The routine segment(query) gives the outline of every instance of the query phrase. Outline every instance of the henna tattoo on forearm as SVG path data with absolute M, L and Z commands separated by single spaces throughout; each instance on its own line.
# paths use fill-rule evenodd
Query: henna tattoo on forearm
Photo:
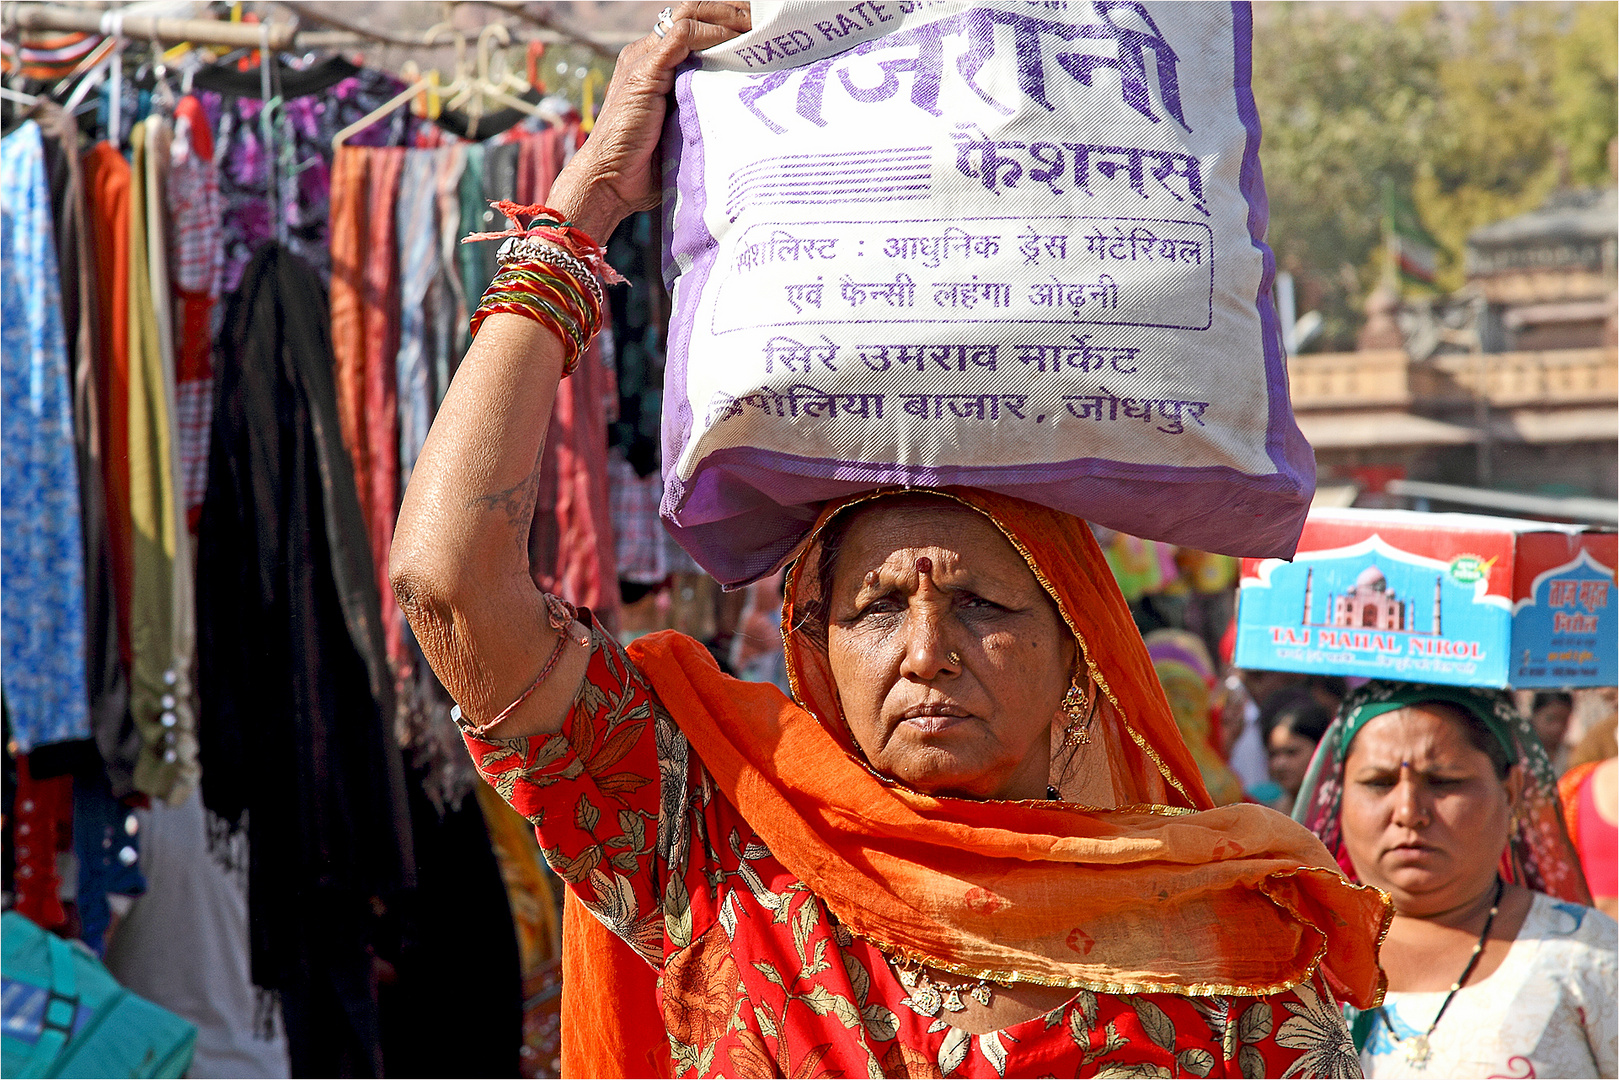
M 468 509 L 481 509 L 487 512 L 501 512 L 505 514 L 507 524 L 514 530 L 517 546 L 526 558 L 530 528 L 536 507 L 541 474 L 541 457 L 537 454 L 533 468 L 526 478 L 507 489 L 473 498 L 467 503 Z

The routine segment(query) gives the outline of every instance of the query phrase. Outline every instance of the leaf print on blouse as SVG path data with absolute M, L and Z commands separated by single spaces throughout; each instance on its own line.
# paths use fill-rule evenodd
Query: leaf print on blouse
M 1261 1000 L 1254 1003 L 1240 1014 L 1234 1029 L 1238 1038 L 1242 1044 L 1237 1055 L 1238 1064 L 1243 1078 L 1261 1078 L 1267 1076 L 1267 1067 L 1262 1053 L 1255 1044 L 1270 1038 L 1273 1030 L 1273 1011 L 1269 1002 Z
M 1174 1075 L 1170 1069 L 1150 1063 L 1112 1063 L 1106 1064 L 1092 1075 L 1098 1080 L 1134 1080 L 1134 1078 L 1147 1078 L 1147 1080 L 1159 1080 L 1159 1078 L 1169 1078 Z
M 610 874 L 594 867 L 588 874 L 588 884 L 591 895 L 580 892 L 580 901 L 600 922 L 629 945 L 651 965 L 659 966 L 662 960 L 663 924 L 661 912 L 655 911 L 642 918 L 632 880 L 617 872 Z
M 519 799 L 517 792 L 519 785 L 531 786 L 536 790 L 563 781 L 578 778 L 585 771 L 576 758 L 571 760 L 559 771 L 548 771 L 569 754 L 570 742 L 559 733 L 537 741 L 526 737 L 509 741 L 491 742 L 477 764 L 485 779 L 505 801 L 537 827 L 545 824 L 544 810 L 528 791 Z
M 728 1075 L 744 1080 L 772 1080 L 779 1075 L 774 1062 L 770 1057 L 761 1037 L 750 1030 L 738 1031 L 736 1044 L 727 1049 L 732 1068 Z
M 942 1080 L 942 1074 L 936 1062 L 925 1053 L 896 1042 L 885 1054 L 881 1062 L 882 1075 L 886 1078 L 917 1078 L 917 1080 Z
M 941 1044 L 937 1059 L 940 1075 L 947 1076 L 952 1074 L 966 1059 L 970 1046 L 971 1037 L 966 1031 L 952 1026 Z
M 1211 1033 L 1221 1044 L 1223 1058 L 1229 1059 L 1236 1055 L 1236 1030 L 1231 1021 L 1232 1000 L 1228 997 L 1220 996 L 1208 998 L 1194 997 L 1188 999 L 1193 1008 L 1202 1016 Z
M 1362 1076 L 1359 1060 L 1339 1007 L 1328 993 L 1319 993 L 1312 984 L 1302 983 L 1293 988 L 1299 1002 L 1288 1001 L 1283 1004 L 1291 1016 L 1283 1021 L 1276 1032 L 1275 1043 L 1285 1049 L 1304 1051 L 1282 1075 L 1284 1079 L 1296 1076 L 1336 1078 Z
M 1143 1029 L 1155 1044 L 1172 1053 L 1175 1051 L 1176 1035 L 1174 1024 L 1163 1009 L 1151 1001 L 1140 997 L 1130 997 L 1126 999 L 1137 1014 Z
M 663 983 L 665 1024 L 671 1038 L 692 1047 L 702 1047 L 717 1042 L 730 1028 L 738 1002 L 739 972 L 726 938 L 721 934 L 711 931 L 701 936 L 693 945 L 671 957 L 665 965 Z
M 615 772 L 611 771 L 634 747 L 642 731 L 650 721 L 650 707 L 644 700 L 617 723 L 613 723 L 635 696 L 628 688 L 604 720 L 606 727 L 598 747 L 594 714 L 585 711 L 575 710 L 569 737 L 575 752 L 585 771 L 594 779 L 602 793 L 624 802 L 623 797 L 652 782 L 651 778 L 629 771 Z
M 1005 1077 L 1006 1073 L 1008 1053 L 1004 1040 L 1015 1041 L 1003 1032 L 992 1031 L 978 1036 L 979 1047 L 980 1051 L 995 1070 L 998 1076 Z

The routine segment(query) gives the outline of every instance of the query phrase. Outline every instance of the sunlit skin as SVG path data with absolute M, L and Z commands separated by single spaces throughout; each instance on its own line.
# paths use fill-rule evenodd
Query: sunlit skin
M 1360 880 L 1383 890 L 1393 899 L 1396 915 L 1380 956 L 1394 991 L 1447 990 L 1461 973 L 1485 923 L 1494 893 L 1497 867 L 1508 840 L 1512 810 L 1521 793 L 1522 777 L 1515 766 L 1504 780 L 1497 776 L 1489 757 L 1469 742 L 1463 725 L 1447 708 L 1423 704 L 1373 718 L 1356 736 L 1346 760 L 1341 825 L 1345 844 Z M 1527 914 L 1531 894 L 1519 886 L 1507 885 L 1486 949 L 1469 983 L 1480 981 L 1499 966 Z
M 986 517 L 943 499 L 920 499 L 861 514 L 850 526 L 835 567 L 828 630 L 829 660 L 849 729 L 873 768 L 921 792 L 979 798 L 1044 799 L 1050 768 L 1050 731 L 1074 667 L 1075 643 L 1052 602 L 1017 551 Z
M 846 719 L 860 749 L 874 769 L 924 793 L 998 799 L 1045 799 L 1050 767 L 1050 731 L 1072 674 L 1077 646 L 1054 605 L 1017 551 L 988 519 L 947 499 L 919 497 L 898 502 L 886 500 L 851 523 L 834 570 L 828 636 L 829 661 Z M 976 1034 L 1001 1029 L 1051 1011 L 1074 996 L 1073 989 L 1016 983 L 995 988 L 989 1007 L 967 998 L 965 1011 L 949 1015 L 951 1025 Z M 932 979 L 960 984 L 962 977 L 929 968 Z

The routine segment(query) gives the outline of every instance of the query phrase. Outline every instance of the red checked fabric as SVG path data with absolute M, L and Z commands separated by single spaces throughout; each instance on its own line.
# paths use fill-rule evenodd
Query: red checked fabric
M 997 1032 L 974 1036 L 911 1009 L 905 989 L 878 948 L 852 937 L 805 886 L 786 871 L 719 792 L 616 641 L 595 627 L 595 648 L 585 683 L 561 735 L 502 741 L 465 737 L 480 772 L 509 803 L 536 826 L 545 857 L 590 911 L 662 974 L 664 1016 L 676 1076 L 789 1077 L 885 1076 L 902 1077 L 1076 1076 L 1081 1077 L 1354 1077 L 1361 1072 L 1337 1005 L 1319 978 L 1268 998 L 1101 995 L 1082 990 L 1066 1006 Z

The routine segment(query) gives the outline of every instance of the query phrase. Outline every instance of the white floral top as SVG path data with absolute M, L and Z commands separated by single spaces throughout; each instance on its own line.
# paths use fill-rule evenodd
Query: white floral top
M 1412 1060 L 1420 1036 L 1428 1030 L 1446 995 L 1444 991 L 1388 993 L 1384 1008 L 1388 1023 L 1374 1021 L 1360 1059 L 1367 1078 L 1489 1078 L 1616 1077 L 1616 977 L 1619 931 L 1614 920 L 1595 910 L 1535 893 L 1525 922 L 1501 966 L 1490 976 L 1459 991 L 1428 1040 L 1431 1057 L 1421 1066 Z

